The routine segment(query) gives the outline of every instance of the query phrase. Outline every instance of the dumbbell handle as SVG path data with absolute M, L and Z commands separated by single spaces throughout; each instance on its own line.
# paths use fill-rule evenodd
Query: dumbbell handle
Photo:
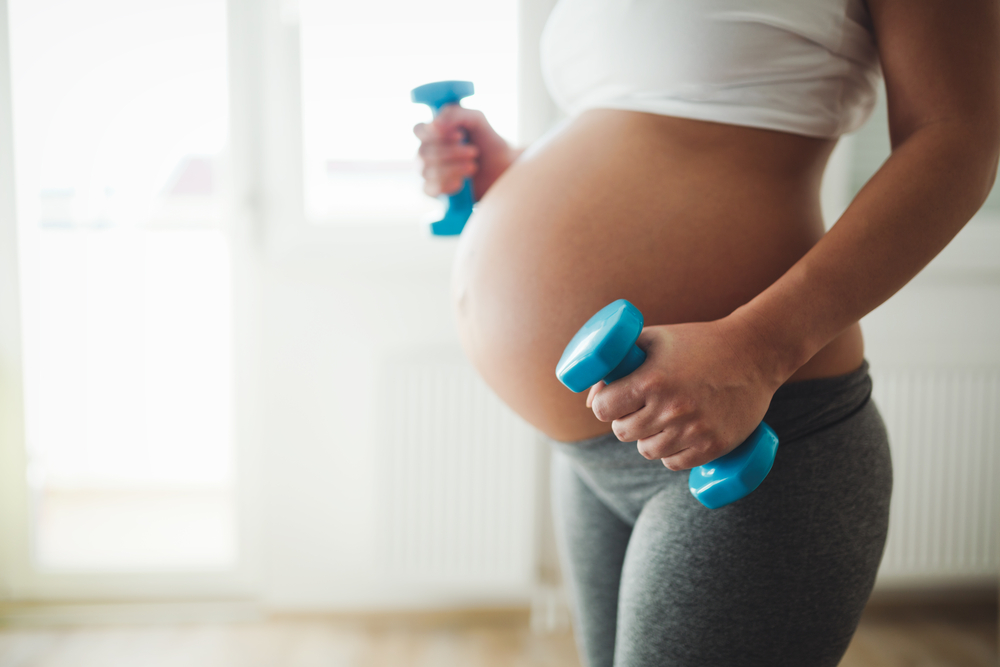
M 448 210 L 445 215 L 444 220 L 448 220 L 450 217 L 464 215 L 467 211 L 470 215 L 474 203 L 473 186 L 472 178 L 466 177 L 463 181 L 462 187 L 458 192 L 448 196 Z M 433 117 L 436 118 L 442 109 L 449 104 L 445 104 L 437 107 L 432 106 Z M 464 129 L 461 129 L 462 137 L 461 143 L 466 144 L 469 142 L 468 132 Z M 459 101 L 448 103 L 461 106 Z
M 641 366 L 646 359 L 646 353 L 637 346 L 634 343 L 629 349 L 622 361 L 603 378 L 604 383 L 609 383 L 626 376 L 630 374 Z
M 433 117 L 437 117 L 444 107 L 452 104 L 459 105 L 462 98 L 472 94 L 474 90 L 473 83 L 465 81 L 440 81 L 419 86 L 411 92 L 411 101 L 428 105 L 432 111 Z M 460 234 L 472 212 L 474 202 L 472 180 L 465 177 L 461 189 L 456 193 L 448 196 L 448 207 L 442 220 L 431 224 L 431 230 L 434 235 L 449 236 Z M 462 143 L 468 143 L 468 133 L 462 129 L 463 138 Z

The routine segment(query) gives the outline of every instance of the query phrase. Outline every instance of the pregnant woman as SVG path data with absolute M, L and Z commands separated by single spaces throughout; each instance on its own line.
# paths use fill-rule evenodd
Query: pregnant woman
M 872 587 L 887 531 L 891 468 L 884 426 L 873 403 L 858 320 L 901 288 L 945 246 L 981 205 L 993 184 L 1000 142 L 1000 13 L 995 0 L 662 0 L 564 0 L 555 7 L 542 38 L 543 65 L 551 94 L 570 119 L 523 155 L 506 144 L 478 112 L 452 107 L 418 128 L 428 194 L 453 193 L 471 175 L 480 203 L 462 238 L 454 275 L 454 300 L 463 346 L 480 373 L 503 400 L 553 441 L 553 504 L 564 572 L 570 587 L 581 654 L 588 667 L 836 666 L 849 643 Z M 648 359 L 635 373 L 583 396 L 570 393 L 553 375 L 564 345 L 594 312 L 619 297 L 632 301 L 646 316 L 640 343 Z M 867 119 L 880 74 L 887 88 L 892 154 L 827 233 L 818 197 L 823 170 L 838 137 Z M 771 474 L 753 494 L 724 508 L 709 511 L 687 492 L 686 471 L 731 451 L 764 419 L 782 440 Z

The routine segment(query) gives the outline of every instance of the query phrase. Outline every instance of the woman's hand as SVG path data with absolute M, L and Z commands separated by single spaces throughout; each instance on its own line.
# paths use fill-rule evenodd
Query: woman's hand
M 611 421 L 613 432 L 623 442 L 637 441 L 638 450 L 647 459 L 661 459 L 670 470 L 689 469 L 709 462 L 729 452 L 746 439 L 763 419 L 773 394 L 785 378 L 774 377 L 766 370 L 769 366 L 755 331 L 735 317 L 710 322 L 645 327 L 636 343 L 647 353 L 647 360 L 633 373 L 608 385 L 601 382 L 591 388 L 587 403 L 601 421 Z
M 455 105 L 447 105 L 431 123 L 419 123 L 414 128 L 414 133 L 420 140 L 419 156 L 423 164 L 424 192 L 429 195 L 453 194 L 459 191 L 465 178 L 473 178 L 474 199 L 480 199 L 501 174 L 505 171 L 521 152 L 510 147 L 504 139 L 492 129 L 482 112 Z M 469 142 L 462 143 L 467 133 Z

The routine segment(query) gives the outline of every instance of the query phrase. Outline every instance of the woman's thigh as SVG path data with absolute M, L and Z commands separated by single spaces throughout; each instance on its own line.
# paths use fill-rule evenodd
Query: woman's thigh
M 782 444 L 771 473 L 754 493 L 731 505 L 713 511 L 700 506 L 683 487 L 665 487 L 645 505 L 632 531 L 620 582 L 615 667 L 701 667 L 705 665 L 788 667 L 836 666 L 846 649 L 874 583 L 887 531 L 892 472 L 884 426 L 873 403 L 869 402 L 851 416 L 819 431 Z
M 569 459 L 558 451 L 553 451 L 552 468 L 552 498 L 554 522 L 563 575 L 568 584 L 574 612 L 574 628 L 580 653 L 587 667 L 612 667 L 618 608 L 619 579 L 632 528 L 604 504 L 578 475 Z

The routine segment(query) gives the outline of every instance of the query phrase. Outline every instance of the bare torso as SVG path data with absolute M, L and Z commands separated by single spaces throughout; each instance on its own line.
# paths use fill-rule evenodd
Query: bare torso
M 557 381 L 553 371 L 567 341 L 594 312 L 617 298 L 628 298 L 644 313 L 646 325 L 712 320 L 724 317 L 770 285 L 819 240 L 824 230 L 819 201 L 820 180 L 834 142 L 783 133 L 627 111 L 596 110 L 585 113 L 513 164 L 489 190 L 463 233 L 454 275 L 454 299 L 462 345 L 484 379 L 520 415 L 555 440 L 572 441 L 610 432 L 610 424 L 599 422 L 585 405 L 585 394 L 573 394 Z M 859 326 L 853 325 L 803 366 L 789 381 L 845 374 L 862 364 L 863 347 Z

